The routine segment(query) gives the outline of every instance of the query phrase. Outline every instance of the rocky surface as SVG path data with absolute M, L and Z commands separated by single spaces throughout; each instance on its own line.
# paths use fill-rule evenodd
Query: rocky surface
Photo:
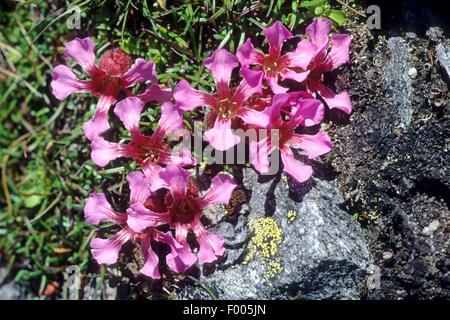
M 436 47 L 436 55 L 437 59 L 440 64 L 440 65 L 445 71 L 445 75 L 448 81 L 450 78 L 450 46 L 445 46 L 439 43 Z
M 8 279 L 8 273 L 6 265 L 0 262 L 0 300 L 11 300 L 30 299 L 31 297 L 29 293 L 25 293 L 23 289 L 19 283 L 17 283 L 10 279 Z M 1 254 L 0 257 L 1 259 Z
M 411 55 L 406 41 L 399 37 L 394 37 L 389 39 L 388 46 L 391 52 L 391 61 L 385 70 L 384 76 L 386 85 L 389 93 L 389 98 L 395 106 L 402 126 L 406 127 L 410 125 L 412 112 L 412 87 L 411 85 L 413 77 L 417 76 L 417 72 L 415 68 L 410 68 L 409 63 L 411 59 Z
M 358 299 L 361 283 L 371 262 L 371 257 L 360 229 L 350 216 L 338 207 L 344 201 L 338 186 L 335 182 L 317 178 L 305 184 L 299 184 L 285 175 L 271 176 L 259 176 L 251 167 L 243 170 L 243 184 L 248 193 L 248 206 L 242 208 L 236 227 L 225 219 L 211 230 L 224 237 L 226 243 L 226 264 L 210 265 L 203 266 L 199 280 L 219 298 L 226 299 Z M 199 285 L 185 287 L 179 295 L 180 299 L 200 299 L 209 297 L 208 293 Z
M 342 121 L 334 114 L 329 114 L 329 119 L 335 122 L 330 129 L 335 148 L 327 158 L 336 169 L 346 201 L 343 208 L 358 219 L 365 229 L 376 265 L 381 274 L 379 286 L 367 287 L 363 297 L 370 299 L 444 299 L 450 298 L 449 273 L 449 201 L 450 197 L 449 148 L 449 94 L 445 59 L 440 51 L 449 44 L 442 31 L 435 27 L 416 33 L 406 30 L 415 28 L 409 27 L 370 32 L 363 26 L 352 28 L 351 66 L 337 77 L 338 81 L 336 86 L 338 90 L 349 90 L 353 102 L 354 110 L 349 122 Z M 400 85 L 402 91 L 392 85 Z M 417 72 L 408 74 L 413 68 Z

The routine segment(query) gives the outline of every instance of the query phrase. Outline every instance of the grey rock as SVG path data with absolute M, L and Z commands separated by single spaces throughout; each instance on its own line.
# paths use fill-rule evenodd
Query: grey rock
M 20 300 L 22 295 L 21 296 L 21 291 L 19 286 L 14 283 L 10 282 L 0 286 L 0 300 Z
M 445 70 L 447 81 L 450 79 L 450 48 L 449 46 L 445 46 L 439 43 L 436 47 L 435 52 L 436 50 L 436 56 L 442 68 Z
M 0 283 L 3 283 L 5 280 L 7 276 L 8 272 L 6 267 L 2 265 L 0 265 Z
M 244 204 L 241 209 L 238 217 L 236 225 L 234 225 L 231 223 L 223 221 L 219 223 L 213 227 L 208 229 L 210 232 L 223 238 L 225 242 L 225 247 L 228 249 L 225 254 L 226 260 L 220 264 L 220 268 L 226 268 L 232 265 L 242 258 L 244 252 L 246 241 L 248 237 L 248 229 L 246 223 L 246 219 L 244 215 L 247 213 L 248 209 L 247 205 Z
M 413 94 L 412 87 L 412 81 L 409 75 L 411 55 L 409 51 L 409 47 L 405 40 L 399 37 L 393 37 L 388 40 L 388 45 L 391 52 L 391 63 L 386 67 L 384 76 L 389 95 L 389 99 L 393 102 L 397 109 L 399 118 L 402 126 L 407 128 L 410 124 L 413 111 L 413 107 L 411 103 Z
M 434 27 L 430 27 L 427 31 L 426 34 L 431 41 L 438 41 L 444 34 L 442 28 L 441 28 L 437 26 L 432 26 Z
M 249 192 L 249 213 L 241 217 L 249 222 L 262 218 L 277 223 L 267 230 L 266 238 L 262 237 L 269 249 L 274 247 L 273 254 L 255 253 L 251 259 L 246 259 L 254 240 L 252 232 L 245 240 L 246 249 L 237 262 L 229 267 L 220 269 L 206 275 L 204 266 L 199 280 L 205 284 L 219 299 L 358 299 L 358 289 L 366 274 L 366 270 L 371 263 L 372 259 L 359 226 L 355 223 L 350 215 L 339 208 L 339 204 L 343 202 L 343 197 L 336 182 L 315 179 L 303 184 L 299 184 L 291 178 L 286 179 L 281 176 L 259 176 L 251 167 L 243 170 L 243 185 Z M 179 299 L 211 299 L 204 289 L 196 285 L 187 285 L 180 291 Z M 240 229 L 226 224 L 220 224 L 213 230 L 224 236 L 228 255 L 239 247 L 234 241 L 234 248 L 228 248 L 227 239 L 236 239 L 243 235 L 232 235 L 234 231 Z M 276 242 L 277 226 L 282 231 L 281 240 Z
M 422 233 L 429 236 L 429 235 L 433 234 L 433 232 L 437 230 L 441 225 L 439 221 L 439 220 L 435 219 L 437 220 L 433 220 L 428 226 L 423 229 Z
M 12 281 L 11 282 L 7 282 L 3 284 L 7 276 L 8 272 L 7 273 L 7 268 L 3 266 L 0 266 L 0 300 L 13 300 L 30 299 L 30 297 L 24 295 L 19 284 Z

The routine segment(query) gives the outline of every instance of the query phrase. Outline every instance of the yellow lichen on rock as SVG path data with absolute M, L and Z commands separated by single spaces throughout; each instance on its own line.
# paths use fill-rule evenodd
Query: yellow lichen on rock
M 287 216 L 289 223 L 291 223 L 295 220 L 297 212 L 293 210 L 289 210 L 287 214 Z
M 270 217 L 262 218 L 254 220 L 250 220 L 248 225 L 249 227 L 249 231 L 253 234 L 248 245 L 248 251 L 247 255 L 244 259 L 243 264 L 247 264 L 251 259 L 255 257 L 261 260 L 265 268 L 265 276 L 272 277 L 283 270 L 279 258 L 274 258 L 274 256 L 278 250 L 278 246 L 281 242 L 283 232 L 274 219 Z
M 276 274 L 284 270 L 282 269 L 280 258 L 275 258 L 277 259 L 269 259 L 266 264 L 265 267 L 265 275 L 270 278 L 274 277 Z
M 286 188 L 289 189 L 289 183 L 288 185 L 289 179 L 288 181 L 288 176 L 287 176 L 284 174 L 281 175 L 283 181 L 286 183 Z

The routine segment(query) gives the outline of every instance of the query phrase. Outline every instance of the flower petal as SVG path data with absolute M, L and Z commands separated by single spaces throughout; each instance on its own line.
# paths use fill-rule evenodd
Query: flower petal
M 297 45 L 296 51 L 285 54 L 289 62 L 289 67 L 299 67 L 304 70 L 308 70 L 307 69 L 312 59 L 317 53 L 318 49 L 313 43 L 306 39 L 302 39 Z
M 186 271 L 190 267 L 197 261 L 197 257 L 193 254 L 188 244 L 183 245 L 176 241 L 170 232 L 163 233 L 155 230 L 158 234 L 158 241 L 164 242 L 170 246 L 171 251 L 166 257 L 167 264 L 175 271 L 180 273 Z
M 281 115 L 280 111 L 283 106 L 288 103 L 291 96 L 291 94 L 287 93 L 280 93 L 282 94 L 277 94 L 273 96 L 272 103 L 272 105 L 264 110 L 264 113 L 268 115 L 270 120 L 270 123 L 272 127 L 277 126 L 281 121 Z
M 122 84 L 125 88 L 131 87 L 135 85 L 140 82 L 144 82 L 150 80 L 154 84 L 158 83 L 155 64 L 153 62 L 149 62 L 143 59 L 139 58 L 135 60 L 135 65 L 128 70 L 121 78 Z
M 164 224 L 168 223 L 170 220 L 170 213 L 156 213 L 151 211 L 145 207 L 142 203 L 137 202 L 130 205 L 130 207 L 127 211 L 127 223 L 130 228 L 135 232 L 140 232 L 149 227 L 155 227 Z
M 252 125 L 260 128 L 264 128 L 268 127 L 270 120 L 269 116 L 266 113 L 257 111 L 253 109 L 245 108 L 241 108 L 238 113 L 237 115 L 243 120 L 245 124 L 250 125 Z
M 309 70 L 304 72 L 296 72 L 290 69 L 286 68 L 281 72 L 281 76 L 282 80 L 289 79 L 293 80 L 299 83 L 302 83 L 308 76 L 310 72 Z
M 142 165 L 142 168 L 145 175 L 150 185 L 150 190 L 153 192 L 165 186 L 167 186 L 166 185 L 165 181 L 161 179 L 160 174 L 160 173 L 165 169 L 160 166 L 150 161 L 148 161 Z
M 127 218 L 125 214 L 115 212 L 112 208 L 108 201 L 103 193 L 92 193 L 87 200 L 84 209 L 85 220 L 90 224 L 95 225 L 99 225 L 100 221 L 104 220 L 121 224 L 125 223 Z
M 158 85 L 156 84 L 152 84 L 145 92 L 139 95 L 138 94 L 138 98 L 142 100 L 145 103 L 153 101 L 159 104 L 161 104 L 165 102 L 170 102 L 173 96 L 172 90 L 169 88 L 162 88 Z
M 259 173 L 265 173 L 269 171 L 270 164 L 268 158 L 271 152 L 271 148 L 269 139 L 268 138 L 257 141 L 250 141 L 250 162 Z
M 274 94 L 279 94 L 286 93 L 289 89 L 278 84 L 278 75 L 268 74 L 266 74 L 264 78 L 266 79 L 268 83 L 270 88 Z
M 296 161 L 292 152 L 289 148 L 283 148 L 281 151 L 281 155 L 284 166 L 283 170 L 295 178 L 300 183 L 307 181 L 311 176 L 313 171 L 311 166 L 307 165 L 302 165 Z
M 323 48 L 324 46 L 328 47 L 328 43 L 329 39 L 328 38 L 332 25 L 332 21 L 325 18 L 315 19 L 306 29 L 306 34 L 310 37 L 313 44 L 319 49 Z
M 227 118 L 223 118 L 220 116 L 218 116 L 215 123 L 213 128 L 205 131 L 204 135 L 210 144 L 217 150 L 224 151 L 234 146 L 240 142 L 240 137 L 235 135 L 231 129 L 231 120 Z
M 334 35 L 331 40 L 332 46 L 330 51 L 326 59 L 323 64 L 326 66 L 324 72 L 332 70 L 337 68 L 341 65 L 345 63 L 349 62 L 349 48 L 351 40 L 351 36 L 343 34 L 338 35 Z
M 240 72 L 243 75 L 244 79 L 242 79 L 232 98 L 233 102 L 239 107 L 243 104 L 245 100 L 246 100 L 252 96 L 256 93 L 262 94 L 262 85 L 263 71 L 254 71 L 247 69 L 241 69 Z
M 263 33 L 268 40 L 270 48 L 268 53 L 271 55 L 279 55 L 281 50 L 282 45 L 284 41 L 293 37 L 292 33 L 279 21 L 276 21 L 272 26 L 264 30 Z
M 94 74 L 96 70 L 95 61 L 95 52 L 94 54 L 95 45 L 91 38 L 87 38 L 81 39 L 77 37 L 73 40 L 67 43 L 64 53 L 67 56 L 73 59 L 90 75 Z
M 90 244 L 91 248 L 91 252 L 99 264 L 112 264 L 117 262 L 119 252 L 123 244 L 132 238 L 135 233 L 128 228 L 124 228 L 111 238 L 107 239 L 94 238 Z
M 254 64 L 262 64 L 264 59 L 264 55 L 260 52 L 256 50 L 255 49 L 252 43 L 250 38 L 247 38 L 246 42 L 240 46 L 238 50 L 237 51 L 236 55 L 240 63 L 242 68 L 246 68 Z
M 83 130 L 87 138 L 91 141 L 97 136 L 99 136 L 110 128 L 108 120 L 108 112 L 112 104 L 114 104 L 116 100 L 114 96 L 104 95 L 100 99 L 97 105 L 97 108 L 92 119 L 87 122 L 83 124 Z
M 144 258 L 144 265 L 139 271 L 141 273 L 154 279 L 160 279 L 160 274 L 158 269 L 159 259 L 156 253 L 152 250 L 151 245 L 151 236 L 144 236 L 141 240 L 141 244 L 142 254 Z
M 57 65 L 53 70 L 51 74 L 53 79 L 51 83 L 52 90 L 52 94 L 59 100 L 63 100 L 68 96 L 73 93 L 82 93 L 91 91 L 90 86 L 90 81 L 79 80 L 66 66 L 62 65 Z
M 208 105 L 213 106 L 215 105 L 215 101 L 214 97 L 208 94 L 198 90 L 193 89 L 190 85 L 186 80 L 181 80 L 175 87 L 173 96 L 176 101 L 176 105 L 181 109 L 186 111 L 190 111 L 199 106 L 204 106 Z
M 151 137 L 157 141 L 162 141 L 165 136 L 170 133 L 177 129 L 184 129 L 183 119 L 183 112 L 180 108 L 169 102 L 167 102 L 162 105 L 161 110 L 161 117 L 158 123 L 158 127 L 153 134 Z
M 187 171 L 176 165 L 170 165 L 166 166 L 165 170 L 161 171 L 160 176 L 170 190 L 174 201 L 176 200 L 185 198 L 186 194 L 187 183 L 191 174 L 191 173 Z
M 308 154 L 308 158 L 312 159 L 327 153 L 332 149 L 331 141 L 328 135 L 324 131 L 320 130 L 317 134 L 313 135 L 304 135 L 294 134 L 292 138 L 288 142 L 293 146 L 291 147 L 296 147 L 305 150 Z
M 296 123 L 293 127 L 300 125 L 307 127 L 313 126 L 321 123 L 323 119 L 324 115 L 325 109 L 323 105 L 320 100 L 314 99 L 308 99 L 302 98 L 304 99 L 299 99 L 297 105 L 292 108 L 292 113 L 290 122 Z
M 188 245 L 186 240 L 188 232 L 189 232 L 188 226 L 185 224 L 180 223 L 176 223 L 175 226 L 175 231 L 176 239 L 180 244 L 184 245 Z
M 313 67 L 319 65 L 323 60 L 326 55 L 329 44 L 329 38 L 328 38 L 332 25 L 332 21 L 324 18 L 325 19 L 317 19 L 306 28 L 307 35 L 311 38 L 312 42 L 317 48 L 316 52 L 312 59 L 314 63 Z
M 191 224 L 193 230 L 196 235 L 199 246 L 199 250 L 197 254 L 199 261 L 203 263 L 209 263 L 214 261 L 218 256 L 222 256 L 224 252 L 224 240 L 220 237 L 210 233 L 205 229 L 198 218 L 197 216 Z
M 130 191 L 130 204 L 139 203 L 144 203 L 151 194 L 149 181 L 148 180 L 143 173 L 136 171 L 128 174 L 126 178 L 129 185 Z
M 218 204 L 228 204 L 234 190 L 237 186 L 232 178 L 225 174 L 219 174 L 212 179 L 211 185 L 210 189 L 206 192 L 202 198 L 198 198 L 197 202 L 200 208 L 202 209 L 206 207 Z
M 317 90 L 320 95 L 324 100 L 327 104 L 330 109 L 335 108 L 339 109 L 343 111 L 347 114 L 350 114 L 352 110 L 352 105 L 349 96 L 347 92 L 343 92 L 337 95 L 330 89 L 318 81 L 311 82 L 312 90 Z
M 196 164 L 195 160 L 190 151 L 187 147 L 183 147 L 179 153 L 161 152 L 159 156 L 159 159 L 160 163 L 167 164 L 173 164 L 181 166 L 187 166 L 194 165 Z
M 105 139 L 100 136 L 96 136 L 93 140 L 91 146 L 91 157 L 94 162 L 101 167 L 105 167 L 110 161 L 120 157 L 128 157 L 131 155 L 127 151 L 127 146 L 116 143 L 106 141 Z
M 140 134 L 139 123 L 141 116 L 142 111 L 144 107 L 144 102 L 139 99 L 140 98 L 134 97 L 129 97 L 117 103 L 116 107 L 114 108 L 114 112 L 118 118 L 122 121 L 126 129 L 133 135 Z
M 213 74 L 217 90 L 217 95 L 219 99 L 222 99 L 229 96 L 230 89 L 229 88 L 229 83 L 233 69 L 238 67 L 239 63 L 237 58 L 226 50 L 224 49 L 219 49 L 214 51 L 212 55 L 204 60 L 205 67 L 209 69 Z

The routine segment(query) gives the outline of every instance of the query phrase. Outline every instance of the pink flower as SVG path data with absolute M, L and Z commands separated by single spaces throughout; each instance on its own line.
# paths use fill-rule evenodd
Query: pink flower
M 86 203 L 84 210 L 85 218 L 88 223 L 95 225 L 99 224 L 103 220 L 117 223 L 122 229 L 115 235 L 108 239 L 94 238 L 90 243 L 92 254 L 98 263 L 112 264 L 117 262 L 119 253 L 123 245 L 130 240 L 133 242 L 140 241 L 142 251 L 145 263 L 140 272 L 153 278 L 160 278 L 160 274 L 158 268 L 159 259 L 156 253 L 152 249 L 151 245 L 152 241 L 156 241 L 164 243 L 170 246 L 171 251 L 166 257 L 166 262 L 171 268 L 177 272 L 182 272 L 186 270 L 196 262 L 197 258 L 193 255 L 188 246 L 181 244 L 175 240 L 170 232 L 165 233 L 158 230 L 155 227 L 165 223 L 167 219 L 163 214 L 154 219 L 153 223 L 139 232 L 134 231 L 128 224 L 129 217 L 128 214 L 119 213 L 114 211 L 103 193 L 91 194 Z M 134 205 L 145 202 L 151 195 L 149 184 L 147 180 L 141 172 L 133 172 L 128 175 L 127 179 L 130 186 L 130 205 Z
M 109 129 L 108 116 L 108 112 L 111 106 L 117 101 L 117 97 L 120 91 L 124 91 L 128 96 L 133 94 L 127 89 L 134 86 L 139 82 L 144 82 L 149 80 L 154 84 L 140 97 L 145 101 L 157 101 L 161 103 L 171 99 L 171 92 L 162 89 L 156 85 L 158 82 L 154 63 L 138 58 L 132 68 L 132 59 L 120 49 L 115 49 L 105 52 L 99 60 L 98 66 L 95 65 L 94 42 L 89 38 L 76 38 L 66 44 L 65 55 L 75 60 L 85 71 L 90 76 L 91 80 L 80 80 L 74 74 L 66 65 L 59 65 L 54 68 L 52 72 L 53 81 L 51 82 L 52 92 L 57 99 L 62 100 L 72 93 L 82 93 L 89 92 L 96 96 L 100 97 L 95 113 L 92 119 L 83 125 L 83 129 L 88 139 L 91 140 Z
M 131 135 L 131 143 L 125 145 L 106 141 L 103 137 L 97 136 L 92 142 L 92 147 L 91 157 L 96 164 L 103 167 L 107 165 L 110 161 L 119 157 L 129 157 L 134 159 L 142 168 L 144 173 L 149 180 L 152 190 L 156 190 L 160 188 L 162 181 L 159 177 L 158 173 L 162 170 L 161 164 L 178 164 L 182 166 L 195 165 L 195 161 L 188 148 L 183 148 L 180 153 L 171 153 L 169 147 L 164 141 L 164 137 L 175 130 L 184 128 L 182 121 L 182 111 L 169 102 L 164 103 L 161 108 L 161 117 L 159 121 L 158 126 L 152 136 L 146 136 L 142 134 L 139 128 L 140 116 L 145 103 L 136 97 L 129 97 L 117 103 L 114 111 Z
M 224 242 L 222 238 L 208 232 L 204 227 L 200 221 L 203 209 L 207 207 L 220 203 L 227 204 L 236 186 L 233 180 L 225 174 L 220 174 L 212 179 L 211 188 L 201 197 L 199 197 L 197 188 L 189 182 L 190 173 L 175 165 L 169 165 L 159 174 L 164 181 L 166 190 L 161 188 L 159 196 L 152 197 L 145 203 L 132 205 L 129 215 L 134 217 L 135 221 L 134 226 L 136 231 L 154 224 L 154 220 L 162 214 L 168 217 L 168 221 L 175 230 L 176 240 L 183 245 L 187 245 L 186 239 L 188 232 L 192 231 L 196 236 L 199 246 L 198 257 L 200 262 L 205 263 L 213 261 L 224 253 Z
M 254 109 L 258 111 L 263 111 L 267 108 L 271 106 L 273 102 L 273 98 L 277 95 L 275 95 L 272 92 L 268 93 L 264 93 L 261 95 L 255 95 L 244 103 L 244 106 L 250 108 Z M 311 93 L 304 91 L 294 91 L 292 92 L 286 92 L 289 96 L 288 101 L 282 106 L 286 109 L 289 110 L 297 105 L 299 99 L 312 99 L 315 97 Z
M 214 51 L 211 57 L 205 59 L 204 64 L 212 73 L 216 84 L 217 92 L 212 95 L 193 89 L 186 80 L 181 80 L 174 89 L 174 97 L 179 107 L 184 110 L 189 111 L 198 106 L 204 106 L 208 105 L 212 107 L 211 111 L 213 116 L 210 120 L 214 121 L 214 127 L 205 132 L 205 137 L 215 149 L 223 151 L 232 147 L 240 142 L 240 137 L 233 134 L 231 128 L 236 127 L 241 119 L 247 124 L 266 125 L 269 120 L 265 114 L 243 106 L 244 101 L 250 97 L 255 93 L 261 93 L 262 87 L 261 88 L 262 73 L 245 69 L 240 71 L 245 77 L 235 90 L 230 90 L 229 85 L 232 71 L 239 65 L 237 58 L 226 50 L 222 49 Z
M 275 148 L 279 149 L 284 166 L 283 170 L 291 175 L 299 182 L 303 182 L 309 179 L 312 174 L 312 167 L 308 165 L 302 165 L 296 161 L 292 152 L 291 148 L 299 148 L 306 151 L 309 159 L 317 157 L 330 151 L 332 147 L 331 142 L 327 134 L 320 130 L 316 135 L 303 135 L 295 133 L 295 129 L 298 125 L 307 126 L 318 124 L 322 121 L 324 113 L 324 108 L 322 104 L 319 100 L 311 99 L 302 99 L 298 100 L 298 104 L 292 108 L 291 112 L 283 111 L 291 117 L 288 121 L 284 121 L 281 116 L 282 107 L 289 102 L 289 94 L 279 94 L 274 96 L 272 106 L 263 111 L 270 116 L 270 122 L 264 135 L 259 134 L 258 140 L 250 142 L 250 161 L 257 171 L 263 173 L 268 172 L 269 166 L 268 157 Z M 272 133 L 277 141 L 271 141 Z
M 306 87 L 311 93 L 316 92 L 321 96 L 330 108 L 336 108 L 344 111 L 345 113 L 350 114 L 352 109 L 352 105 L 348 93 L 344 92 L 337 95 L 323 84 L 323 74 L 336 68 L 345 63 L 349 62 L 349 47 L 351 40 L 350 36 L 343 34 L 333 35 L 331 39 L 331 49 L 328 53 L 329 41 L 328 37 L 332 25 L 332 21 L 327 19 L 317 19 L 306 28 L 306 34 L 310 37 L 311 41 L 304 39 L 298 44 L 297 50 L 305 55 L 312 57 L 311 61 L 307 67 L 302 69 L 309 71 L 309 74 L 306 80 Z
M 281 49 L 284 41 L 293 38 L 292 34 L 281 22 L 277 21 L 271 26 L 263 31 L 269 43 L 269 54 L 264 54 L 256 50 L 251 42 L 250 37 L 238 50 L 236 55 L 244 69 L 248 69 L 253 65 L 255 70 L 262 70 L 264 74 L 264 79 L 266 79 L 273 93 L 284 93 L 288 91 L 288 88 L 280 86 L 278 82 L 281 77 L 281 80 L 290 79 L 299 82 L 304 82 L 310 71 L 301 72 L 301 69 L 306 69 L 310 61 L 311 56 L 298 50 L 281 55 Z

